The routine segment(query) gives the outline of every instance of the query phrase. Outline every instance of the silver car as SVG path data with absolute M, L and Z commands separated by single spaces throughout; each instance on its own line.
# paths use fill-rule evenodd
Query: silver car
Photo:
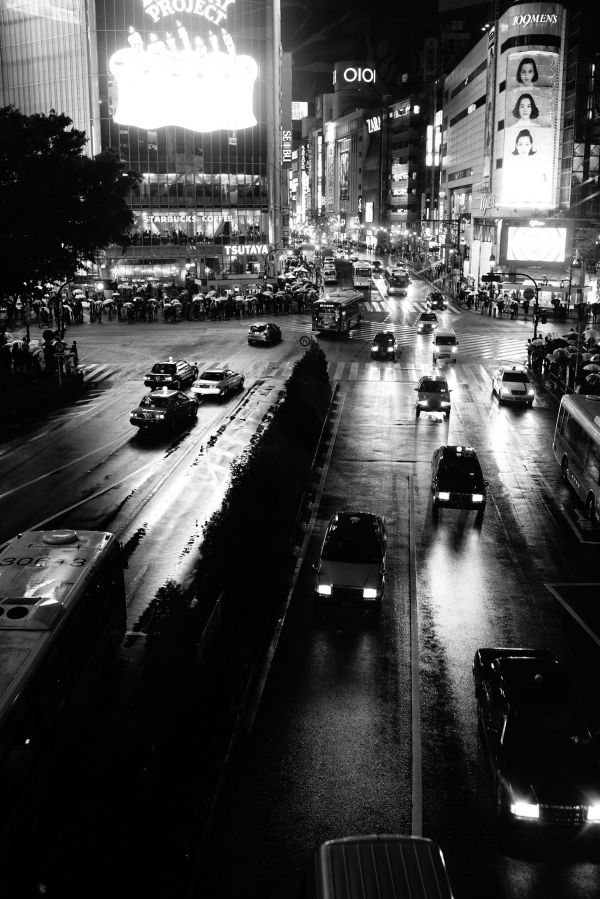
M 244 377 L 240 373 L 227 369 L 210 369 L 202 372 L 198 378 L 192 385 L 192 392 L 199 396 L 213 397 L 224 400 L 234 391 L 243 389 L 244 383 Z
M 359 511 L 341 511 L 333 515 L 327 528 L 318 564 L 315 567 L 316 575 L 314 591 L 314 603 L 317 610 L 329 605 L 334 605 L 358 608 L 380 612 L 385 583 L 386 565 L 386 534 L 384 520 L 376 514 Z

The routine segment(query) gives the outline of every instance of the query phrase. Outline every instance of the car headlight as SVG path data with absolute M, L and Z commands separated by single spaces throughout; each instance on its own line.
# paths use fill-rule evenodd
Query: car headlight
M 481 494 L 472 494 L 472 502 L 476 503 L 480 503 L 484 501 L 484 496 Z
M 418 400 L 417 403 L 418 406 L 428 406 L 429 401 L 426 399 L 421 399 L 423 400 Z
M 378 352 L 379 346 L 377 344 L 373 344 L 371 349 L 376 352 L 377 350 Z
M 448 492 L 441 491 L 437 493 L 437 499 L 443 501 L 448 501 L 450 498 L 450 493 Z
M 595 805 L 590 805 L 588 809 L 587 821 L 590 823 L 600 823 L 600 804 Z
M 441 400 L 443 401 L 440 401 L 440 406 L 443 408 L 450 406 L 450 402 L 445 400 Z
M 451 351 L 455 354 L 457 352 L 457 348 L 454 346 L 453 346 Z
M 317 584 L 317 593 L 321 595 L 327 596 L 331 596 L 332 592 L 332 584 Z
M 378 590 L 374 588 L 363 588 L 363 599 L 368 600 L 372 600 L 377 599 L 378 595 Z
M 501 396 L 509 396 L 512 394 L 511 393 L 510 389 L 503 387 L 500 389 Z
M 527 392 L 527 395 L 531 397 L 535 396 L 534 395 L 534 390 L 531 388 L 529 388 Z
M 511 804 L 510 808 L 511 814 L 517 817 L 531 819 L 539 819 L 539 805 L 524 801 L 518 801 Z

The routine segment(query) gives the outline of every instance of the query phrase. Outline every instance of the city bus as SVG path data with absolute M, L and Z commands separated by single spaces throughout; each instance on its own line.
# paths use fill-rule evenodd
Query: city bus
M 561 400 L 554 434 L 553 449 L 556 460 L 560 465 L 565 479 L 569 482 L 585 505 L 586 513 L 590 519 L 595 520 L 600 502 L 600 397 L 572 394 L 563 396 Z
M 353 287 L 359 289 L 371 287 L 372 270 L 369 262 L 359 261 L 353 262 L 352 271 Z
M 393 269 L 388 280 L 388 293 L 402 295 L 406 296 L 408 292 L 408 288 L 410 284 L 410 278 L 408 272 L 403 269 Z
M 312 303 L 312 330 L 348 334 L 351 329 L 359 325 L 362 318 L 363 295 L 351 289 L 335 291 L 325 298 Z
M 0 547 L 0 894 L 9 896 L 27 874 L 27 854 L 50 806 L 61 797 L 61 776 L 78 735 L 94 713 L 94 702 L 106 680 L 107 662 L 120 643 L 126 631 L 126 610 L 122 560 L 119 543 L 112 533 L 63 529 L 25 531 Z

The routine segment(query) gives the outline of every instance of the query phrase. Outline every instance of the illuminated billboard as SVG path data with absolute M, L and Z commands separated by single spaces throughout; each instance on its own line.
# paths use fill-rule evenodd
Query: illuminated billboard
M 505 88 L 496 113 L 503 124 L 504 145 L 501 159 L 502 179 L 497 202 L 501 205 L 523 208 L 553 208 L 556 204 L 555 187 L 558 144 L 560 128 L 559 115 L 561 84 L 561 46 L 562 8 L 555 4 L 522 4 L 510 8 L 500 21 L 500 38 L 504 49 L 499 64 L 499 81 L 504 81 Z
M 523 220 L 506 221 L 503 226 L 500 248 L 500 263 L 514 270 L 529 266 L 539 266 L 545 269 L 564 268 L 569 263 L 572 241 L 572 222 L 560 222 L 555 219 L 532 219 L 527 221 Z
M 253 107 L 254 89 L 259 67 L 252 56 L 239 52 L 228 21 L 232 17 L 234 0 L 215 0 L 214 4 L 190 0 L 139 0 L 139 6 L 143 7 L 143 19 L 135 9 L 139 25 L 130 20 L 127 32 L 118 33 L 117 46 L 107 62 L 112 78 L 110 89 L 113 120 L 119 124 L 152 130 L 167 126 L 177 126 L 198 132 L 233 131 L 253 127 L 257 122 Z

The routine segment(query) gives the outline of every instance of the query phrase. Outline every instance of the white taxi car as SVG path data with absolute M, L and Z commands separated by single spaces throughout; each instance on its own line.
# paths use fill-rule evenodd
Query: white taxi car
M 495 370 L 492 377 L 492 392 L 497 395 L 499 404 L 505 403 L 522 403 L 532 407 L 534 399 L 534 391 L 526 369 L 521 365 L 506 365 Z

